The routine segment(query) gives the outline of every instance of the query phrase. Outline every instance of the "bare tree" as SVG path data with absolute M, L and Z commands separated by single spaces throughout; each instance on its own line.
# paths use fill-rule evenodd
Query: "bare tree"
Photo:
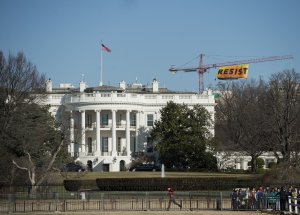
M 0 100 L 1 104 L 0 109 L 0 130 L 1 134 L 5 133 L 10 123 L 13 118 L 14 112 L 21 106 L 25 103 L 30 103 L 37 99 L 39 95 L 42 96 L 45 91 L 45 75 L 39 74 L 35 66 L 30 62 L 26 58 L 22 52 L 18 53 L 17 56 L 9 55 L 7 59 L 5 57 L 2 51 L 0 51 Z
M 267 93 L 265 95 L 265 105 L 264 110 L 266 115 L 265 119 L 268 120 L 268 128 L 271 128 L 271 132 L 269 132 L 269 140 L 272 140 L 272 147 L 275 155 L 279 158 L 281 158 L 284 163 L 290 163 L 293 161 L 291 159 L 298 156 L 300 140 L 300 119 L 299 121 L 300 115 L 300 74 L 295 72 L 294 70 L 285 70 L 285 71 L 272 75 L 271 79 L 270 79 Z
M 251 166 L 253 173 L 256 169 L 256 158 L 260 156 L 266 148 L 265 147 L 265 135 L 263 131 L 265 124 L 262 118 L 259 104 L 261 103 L 261 96 L 266 90 L 264 82 L 262 81 L 257 82 L 253 80 L 249 82 L 244 81 L 236 82 L 229 82 L 220 86 L 220 89 L 223 93 L 222 97 L 218 103 L 216 109 L 216 138 L 219 142 L 217 149 L 231 151 L 241 151 L 246 155 L 251 156 Z
M 45 88 L 45 76 L 38 73 L 36 67 L 32 63 L 28 62 L 23 53 L 18 53 L 16 57 L 10 54 L 6 59 L 2 51 L 0 51 L 0 150 L 3 155 L 1 158 L 1 180 L 12 183 L 17 175 L 15 169 L 9 161 L 13 155 L 7 148 L 8 141 L 14 135 L 9 128 L 11 125 L 17 111 L 26 103 L 26 104 L 30 103 L 36 99 L 38 95 L 43 95 L 43 91 Z
M 223 144 L 219 145 L 219 150 L 241 150 L 252 157 L 252 171 L 254 171 L 256 158 L 264 151 L 272 151 L 278 160 L 290 165 L 299 165 L 300 124 L 300 75 L 293 70 L 287 70 L 273 75 L 266 85 L 262 80 L 257 83 L 253 82 L 241 82 L 222 85 L 221 89 L 224 93 L 216 108 L 216 139 Z
M 45 95 L 45 76 L 39 73 L 34 65 L 26 59 L 23 53 L 18 53 L 17 56 L 10 55 L 6 58 L 0 50 L 0 148 L 1 152 L 5 152 L 6 156 L 0 156 L 0 162 L 7 164 L 0 166 L 1 170 L 1 174 L 6 176 L 5 181 L 15 182 L 17 172 L 23 171 L 27 171 L 28 177 L 22 177 L 22 183 L 28 181 L 34 186 L 39 185 L 58 164 L 63 157 L 67 157 L 64 129 L 61 128 L 50 114 L 47 107 L 39 105 Z

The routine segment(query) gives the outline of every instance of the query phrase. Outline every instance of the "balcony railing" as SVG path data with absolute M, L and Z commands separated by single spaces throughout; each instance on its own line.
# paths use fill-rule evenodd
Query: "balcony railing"
M 76 152 L 74 153 L 74 157 L 85 156 L 93 156 L 97 155 L 97 152 L 95 151 L 91 152 Z M 112 152 L 111 151 L 109 152 L 102 152 L 101 151 L 100 156 L 112 156 Z M 122 152 L 117 152 L 117 156 L 127 156 L 127 151 L 120 151 Z
M 147 95 L 139 94 L 130 94 L 108 93 L 87 93 L 83 94 L 76 94 L 66 95 L 65 103 L 78 103 L 82 102 L 97 103 L 101 102 L 102 103 L 124 103 L 128 104 L 132 103 L 157 104 L 165 104 L 170 101 L 182 103 L 183 99 L 186 104 L 210 103 L 214 103 L 214 96 L 212 95 L 185 94 L 162 94 L 164 95 L 156 94 Z

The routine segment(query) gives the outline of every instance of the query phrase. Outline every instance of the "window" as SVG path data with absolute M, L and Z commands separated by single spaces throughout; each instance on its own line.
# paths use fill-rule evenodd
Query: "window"
M 117 147 L 117 151 L 120 152 L 121 152 L 121 137 L 118 137 Z
M 102 168 L 103 172 L 109 172 L 109 164 L 103 164 Z
M 153 151 L 153 139 L 151 137 L 147 137 L 147 151 L 148 153 L 152 153 Z
M 136 152 L 136 136 L 131 136 L 130 139 L 130 148 L 132 152 Z
M 106 125 L 107 127 L 108 123 L 108 114 L 101 114 L 101 125 Z
M 102 137 L 102 152 L 108 152 L 108 137 Z
M 86 126 L 86 127 L 91 128 L 92 126 L 92 114 L 86 114 L 87 121 Z
M 122 114 L 120 114 L 117 116 L 117 120 L 116 124 L 120 126 L 122 123 Z
M 87 141 L 88 139 L 88 153 L 91 154 L 93 152 L 92 147 L 92 138 L 90 137 L 88 137 Z
M 148 114 L 147 117 L 147 126 L 153 126 L 153 114 Z
M 136 126 L 136 114 L 131 114 L 130 117 L 130 126 Z

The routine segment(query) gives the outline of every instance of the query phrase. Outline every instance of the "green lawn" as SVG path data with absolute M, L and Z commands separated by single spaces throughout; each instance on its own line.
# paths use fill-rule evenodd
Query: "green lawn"
M 161 177 L 161 172 L 85 172 L 83 173 L 58 173 L 52 174 L 48 180 L 48 182 L 59 183 L 63 183 L 61 182 L 65 179 L 73 179 L 90 180 L 94 180 L 98 178 L 156 178 Z M 176 178 L 181 177 L 193 177 L 208 178 L 212 177 L 213 178 L 219 177 L 240 178 L 238 179 L 247 178 L 257 178 L 261 176 L 262 175 L 254 174 L 238 174 L 216 173 L 194 172 L 165 172 L 165 177 L 169 178 L 176 177 Z

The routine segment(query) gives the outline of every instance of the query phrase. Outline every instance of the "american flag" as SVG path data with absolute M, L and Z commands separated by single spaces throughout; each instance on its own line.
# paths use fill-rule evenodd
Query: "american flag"
M 111 49 L 110 49 L 103 44 L 101 44 L 102 50 L 107 52 L 111 52 Z

